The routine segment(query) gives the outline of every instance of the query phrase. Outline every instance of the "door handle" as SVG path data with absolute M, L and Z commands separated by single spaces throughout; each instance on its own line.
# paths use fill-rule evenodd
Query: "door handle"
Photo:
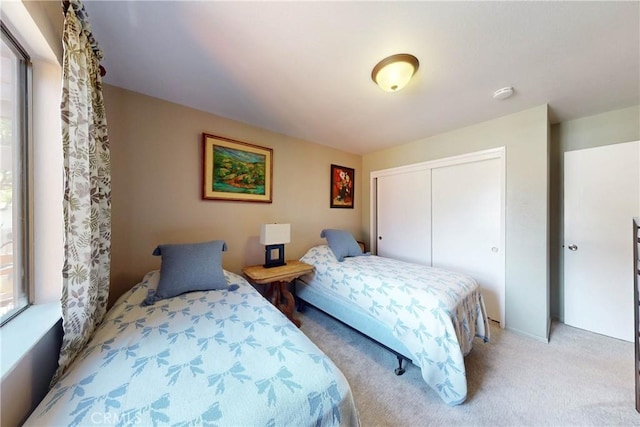
M 578 246 L 574 244 L 571 245 L 569 245 L 568 248 L 570 251 L 576 251 L 578 250 Z

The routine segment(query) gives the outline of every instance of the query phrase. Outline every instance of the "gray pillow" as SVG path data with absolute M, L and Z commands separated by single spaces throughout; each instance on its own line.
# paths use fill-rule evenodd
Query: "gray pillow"
M 330 248 L 338 260 L 338 261 L 342 262 L 345 257 L 363 255 L 363 252 L 357 242 L 350 233 L 342 230 L 330 229 L 323 229 L 320 236 L 326 239 Z
M 226 244 L 222 239 L 208 242 L 187 244 L 168 244 L 160 245 L 154 250 L 153 255 L 162 257 L 159 282 L 155 293 L 146 298 L 143 305 L 149 305 L 159 300 L 169 298 L 193 291 L 220 290 L 227 289 L 232 290 L 237 289 L 237 284 L 231 289 L 228 284 L 222 266 L 222 252 L 227 250 Z

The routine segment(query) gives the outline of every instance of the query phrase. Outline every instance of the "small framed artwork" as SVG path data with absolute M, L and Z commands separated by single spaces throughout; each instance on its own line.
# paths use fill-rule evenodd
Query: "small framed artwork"
M 273 149 L 213 135 L 203 133 L 203 163 L 202 198 L 206 200 L 222 200 L 272 203 Z
M 354 208 L 354 200 L 355 176 L 354 169 L 331 164 L 331 167 L 330 208 Z

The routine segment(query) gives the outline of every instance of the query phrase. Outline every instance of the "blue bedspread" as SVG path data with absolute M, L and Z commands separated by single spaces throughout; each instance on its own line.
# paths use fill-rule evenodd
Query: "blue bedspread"
M 472 348 L 475 336 L 489 341 L 489 328 L 483 300 L 478 283 L 467 275 L 421 265 L 375 256 L 347 257 L 340 263 L 327 245 L 320 245 L 309 250 L 300 260 L 315 266 L 315 272 L 303 277 L 306 283 L 358 306 L 383 323 L 410 352 L 413 363 L 420 367 L 425 381 L 446 402 L 452 406 L 461 403 L 466 399 L 467 389 L 464 357 Z
M 240 285 L 236 291 L 213 291 L 189 293 L 144 307 L 140 305 L 150 290 L 157 287 L 159 271 L 147 273 L 142 281 L 121 298 L 109 312 L 83 352 L 35 410 L 25 425 L 67 426 L 109 425 L 238 426 L 274 426 L 359 425 L 358 417 L 349 385 L 334 363 L 244 279 L 236 274 L 225 272 L 228 282 Z

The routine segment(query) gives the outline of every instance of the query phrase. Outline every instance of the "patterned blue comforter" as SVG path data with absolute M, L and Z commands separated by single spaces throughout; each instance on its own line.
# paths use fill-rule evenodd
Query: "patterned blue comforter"
M 488 341 L 490 332 L 483 299 L 477 282 L 469 276 L 449 271 L 376 256 L 347 257 L 340 263 L 327 245 L 321 245 L 310 249 L 300 260 L 315 266 L 315 272 L 303 278 L 309 286 L 319 287 L 322 291 L 346 300 L 364 310 L 384 324 L 409 350 L 413 363 L 420 367 L 425 381 L 446 402 L 451 405 L 461 404 L 466 398 L 467 388 L 464 357 L 472 348 L 476 336 Z
M 343 375 L 327 356 L 240 276 L 225 271 L 228 282 L 240 285 L 236 291 L 213 291 L 189 293 L 145 307 L 140 305 L 151 290 L 157 287 L 159 272 L 154 270 L 119 300 L 109 312 L 83 352 L 35 410 L 25 425 L 68 426 L 88 425 L 267 426 L 358 425 L 358 417 L 349 385 Z

